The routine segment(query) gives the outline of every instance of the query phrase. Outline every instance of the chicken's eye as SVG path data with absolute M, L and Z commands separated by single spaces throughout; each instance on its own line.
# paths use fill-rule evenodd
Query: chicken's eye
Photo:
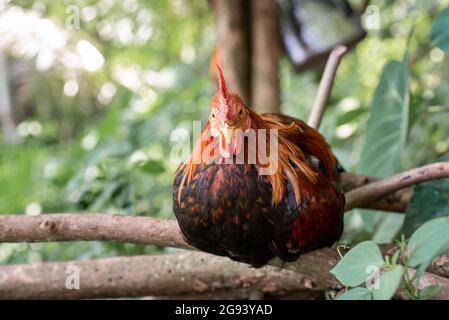
M 216 116 L 213 112 L 211 115 L 212 118 L 215 118 Z
M 240 109 L 239 114 L 240 117 L 243 113 L 243 109 Z

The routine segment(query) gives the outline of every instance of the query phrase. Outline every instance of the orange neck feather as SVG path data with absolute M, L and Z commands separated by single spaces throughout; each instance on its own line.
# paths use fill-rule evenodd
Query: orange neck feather
M 302 130 L 297 122 L 293 122 L 289 125 L 282 124 L 276 116 L 266 115 L 261 116 L 249 109 L 253 129 L 266 129 L 268 133 L 270 129 L 278 129 L 278 158 L 273 160 L 277 162 L 277 170 L 274 174 L 266 176 L 272 187 L 272 201 L 273 205 L 279 204 L 282 200 L 286 187 L 286 180 L 292 185 L 294 192 L 297 205 L 301 200 L 301 196 L 309 190 L 312 185 L 317 185 L 319 173 L 313 168 L 305 162 L 305 155 L 298 145 L 291 141 L 288 137 L 297 136 Z M 182 172 L 182 178 L 178 194 L 178 201 L 180 201 L 180 197 L 183 187 L 189 184 L 194 176 L 198 165 L 205 163 L 216 155 L 211 154 L 218 140 L 210 135 L 210 126 L 208 121 L 188 160 L 179 167 L 177 173 Z M 270 142 L 268 137 L 266 143 L 267 143 L 266 150 L 270 150 L 269 146 Z M 324 156 L 330 157 L 330 151 Z M 258 160 L 256 166 L 260 168 Z M 326 145 L 323 138 L 318 134 Z M 273 161 L 271 157 L 269 161 Z

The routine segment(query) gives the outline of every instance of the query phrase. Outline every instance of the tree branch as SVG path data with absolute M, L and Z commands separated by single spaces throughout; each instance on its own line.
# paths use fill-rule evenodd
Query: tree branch
M 428 268 L 427 270 L 432 273 L 443 277 L 449 278 L 449 252 L 444 255 L 441 256 L 434 259 L 431 264 Z
M 92 240 L 107 240 L 157 245 L 161 246 L 191 248 L 183 239 L 176 221 L 146 217 L 135 217 L 107 214 L 49 214 L 51 215 L 30 216 L 18 215 L 0 216 L 0 242 L 18 242 Z M 417 183 L 433 179 L 437 179 L 449 176 L 449 162 L 441 162 L 428 165 L 410 170 L 382 180 L 372 181 L 376 178 L 368 177 L 362 177 L 346 174 L 342 176 L 344 186 L 349 189 L 359 185 L 363 186 L 351 190 L 346 193 L 347 209 L 368 207 L 375 208 L 383 207 L 387 209 L 403 209 L 411 194 L 410 190 L 395 192 L 399 189 L 405 188 Z M 388 194 L 386 199 L 378 200 Z
M 281 296 L 289 292 L 293 292 L 312 288 L 312 283 L 309 277 L 289 270 L 268 266 L 258 269 L 254 269 L 245 264 L 234 262 L 225 258 L 199 252 L 187 252 L 189 253 L 146 256 L 124 257 L 118 257 L 85 261 L 38 263 L 23 265 L 9 265 L 0 267 L 0 299 L 73 299 L 123 297 L 138 297 L 151 295 L 162 296 L 180 296 L 190 294 L 199 295 L 209 293 L 216 295 L 232 290 L 233 298 L 247 299 L 254 290 L 274 296 Z M 79 290 L 67 288 L 66 282 L 74 289 L 76 282 L 68 276 L 76 274 L 79 270 Z
M 350 191 L 345 194 L 346 200 L 346 210 L 362 207 L 368 203 L 375 201 L 399 190 L 416 184 L 421 182 L 438 179 L 449 177 L 449 162 L 439 162 L 412 169 L 381 180 L 376 181 Z
M 296 262 L 284 264 L 284 268 L 279 268 L 279 260 L 270 261 L 274 265 L 255 269 L 245 264 L 232 261 L 227 258 L 215 256 L 200 252 L 191 252 L 179 254 L 127 257 L 118 257 L 85 261 L 38 263 L 23 265 L 9 265 L 0 267 L 0 299 L 75 299 L 98 298 L 154 296 L 173 296 L 180 297 L 193 295 L 198 297 L 222 296 L 231 290 L 233 298 L 246 299 L 256 292 L 267 294 L 271 297 L 279 297 L 296 292 L 328 289 L 339 290 L 343 288 L 328 271 L 340 260 L 336 249 L 325 248 L 301 256 Z M 436 299 L 449 299 L 449 279 L 426 272 L 421 279 L 420 287 L 439 284 L 443 287 Z M 67 284 L 74 286 L 73 275 L 79 271 L 79 289 L 68 289 Z M 399 292 L 396 298 L 404 298 L 403 293 Z
M 342 57 L 347 51 L 347 47 L 345 46 L 339 45 L 332 50 L 330 54 L 327 62 L 325 68 L 318 90 L 315 100 L 308 122 L 309 126 L 318 129 L 328 101 L 330 96 L 333 85 L 333 83 L 337 69 Z
M 110 214 L 45 214 L 47 215 L 31 216 L 18 215 L 10 216 L 0 216 L 0 243 L 17 242 L 60 241 L 90 240 L 127 242 L 167 247 L 186 248 L 193 249 L 183 238 L 176 220 L 167 220 L 148 217 L 133 217 Z M 326 259 L 327 263 L 335 263 L 339 257 L 336 253 L 331 261 L 329 251 L 336 251 L 328 248 L 305 255 L 295 262 L 285 264 L 276 258 L 269 262 L 275 266 L 279 266 L 312 275 L 316 266 Z M 313 280 L 321 287 L 326 287 L 335 282 L 330 274 L 328 276 L 322 275 L 320 279 Z
M 340 285 L 328 271 L 338 262 L 339 256 L 336 250 L 331 248 L 324 248 L 301 256 L 298 260 L 292 263 L 284 263 L 277 258 L 269 262 L 272 267 L 265 267 L 256 272 L 245 265 L 233 262 L 226 258 L 216 257 L 202 253 L 191 253 L 187 256 L 183 255 L 106 259 L 75 263 L 83 270 L 83 290 L 69 290 L 65 288 L 66 268 L 69 263 L 51 263 L 0 267 L 0 298 L 48 298 L 53 297 L 76 298 L 155 295 L 167 295 L 181 297 L 188 293 L 201 295 L 207 293 L 220 295 L 227 289 L 233 289 L 235 298 L 243 298 L 255 291 L 268 292 L 274 296 L 282 295 L 288 291 L 295 292 L 308 289 L 341 289 Z M 106 240 L 192 249 L 184 240 L 176 221 L 145 217 L 136 217 L 108 214 L 50 214 L 37 216 L 16 215 L 12 216 L 0 216 L 0 242 L 70 241 L 75 240 Z M 343 172 L 341 178 L 348 197 L 348 208 L 368 205 L 375 207 L 387 206 L 394 207 L 396 203 L 390 203 L 384 199 L 398 200 L 403 209 L 411 194 L 411 189 L 396 190 L 421 182 L 449 176 L 449 162 L 442 162 L 418 168 L 381 180 Z M 436 259 L 428 269 L 435 274 L 426 273 L 424 283 L 440 283 L 443 287 L 439 297 L 449 298 L 448 281 L 442 277 L 449 277 L 449 258 L 444 256 Z M 276 273 L 280 267 L 300 274 L 297 282 L 292 281 L 293 276 L 286 271 L 282 276 Z M 200 277 L 199 281 L 181 282 L 190 277 Z M 231 270 L 228 277 L 223 277 L 223 270 Z M 274 282 L 279 284 L 270 292 Z M 199 265 L 194 265 L 191 261 L 200 261 Z M 387 194 L 387 198 L 374 201 Z M 390 247 L 384 245 L 384 251 Z M 208 257 L 202 260 L 198 257 Z M 259 274 L 260 279 L 254 275 Z
M 48 214 L 36 216 L 17 215 L 5 216 L 0 216 L 0 243 L 13 242 L 69 241 L 84 240 L 94 240 L 103 241 L 107 240 L 160 246 L 165 247 L 174 247 L 192 249 L 190 245 L 185 242 L 178 226 L 176 220 L 161 219 L 150 217 L 138 217 L 110 214 L 78 214 Z
M 405 212 L 406 207 L 411 198 L 413 194 L 413 187 L 407 187 L 409 188 L 404 188 L 391 193 L 376 201 L 372 201 L 367 203 L 360 207 L 371 209 L 401 213 Z M 380 179 L 375 177 L 359 175 L 352 173 L 346 172 L 340 173 L 340 182 L 342 183 L 343 189 L 346 192 L 360 187 L 368 184 L 372 182 L 379 181 Z
M 37 216 L 0 216 L 0 243 L 15 242 L 58 241 L 91 240 L 127 242 L 168 247 L 193 249 L 183 238 L 177 222 L 173 220 L 167 220 L 148 217 L 133 217 L 109 214 L 49 214 Z M 330 268 L 338 262 L 339 256 L 336 250 L 331 248 L 324 248 L 301 256 L 295 262 L 285 263 L 276 258 L 269 262 L 270 265 L 288 269 L 314 277 L 318 265 Z M 434 261 L 429 270 L 442 276 L 449 277 L 449 259 L 447 255 Z M 313 279 L 313 283 L 321 288 L 335 287 L 335 280 L 331 274 L 322 273 L 319 277 Z M 383 245 L 384 254 L 392 255 L 396 247 L 389 245 Z

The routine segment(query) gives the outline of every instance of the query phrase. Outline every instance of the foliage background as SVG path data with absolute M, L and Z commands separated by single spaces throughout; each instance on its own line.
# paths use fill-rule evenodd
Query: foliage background
M 113 0 L 87 1 L 14 1 L 0 0 L 0 46 L 8 56 L 11 92 L 19 138 L 15 144 L 8 144 L 0 134 L 0 214 L 35 214 L 53 212 L 107 212 L 172 218 L 171 178 L 178 164 L 170 162 L 170 135 L 174 130 L 191 129 L 193 120 L 206 119 L 213 90 L 209 72 L 210 57 L 216 39 L 214 17 L 206 0 L 117 1 Z M 346 170 L 381 176 L 434 161 L 449 152 L 449 75 L 447 54 L 432 44 L 430 34 L 432 22 L 449 1 L 379 0 L 370 2 L 380 9 L 380 30 L 374 30 L 350 53 L 346 55 L 338 72 L 333 94 L 321 128 Z M 0 263 L 18 263 L 151 253 L 169 250 L 128 244 L 89 242 L 35 244 L 0 244 Z M 402 232 L 404 215 L 355 211 L 347 215 L 343 241 L 354 242 L 371 239 L 379 243 L 390 242 Z M 319 70 L 295 74 L 287 58 L 282 58 L 281 65 L 282 111 L 291 115 L 306 119 L 316 92 L 320 74 Z M 376 107 L 380 116 L 390 114 L 383 111 L 385 101 L 390 101 L 396 93 L 403 97 L 399 116 L 392 122 L 392 131 L 402 128 L 404 134 L 392 139 L 383 139 L 387 133 L 367 121 L 385 123 L 386 119 L 374 117 Z M 387 82 L 392 78 L 393 90 L 378 87 L 384 65 L 392 60 L 405 72 L 405 76 L 388 67 L 384 73 Z M 80 28 L 69 28 L 74 10 L 80 10 Z M 381 150 L 393 150 L 389 156 L 375 150 L 373 143 L 382 142 Z M 83 59 L 84 50 L 96 59 Z M 400 85 L 401 81 L 409 81 L 407 85 Z M 357 6 L 361 1 L 352 0 Z

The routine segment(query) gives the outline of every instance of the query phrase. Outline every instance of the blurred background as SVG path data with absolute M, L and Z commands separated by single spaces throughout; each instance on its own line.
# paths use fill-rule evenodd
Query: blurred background
M 0 0 L 0 214 L 35 214 L 60 212 L 104 212 L 172 218 L 171 180 L 178 164 L 170 162 L 171 136 L 192 130 L 192 120 L 207 120 L 211 98 L 215 90 L 215 77 L 210 68 L 217 62 L 223 64 L 232 84 L 257 111 L 280 111 L 306 120 L 313 103 L 329 46 L 344 43 L 354 47 L 344 58 L 337 74 L 331 100 L 320 128 L 346 170 L 382 177 L 404 169 L 431 162 L 449 151 L 449 68 L 447 55 L 430 41 L 431 25 L 437 15 L 449 4 L 448 0 L 308 1 L 279 1 L 274 10 L 245 9 L 234 11 L 222 1 L 183 0 L 18 1 Z M 0 244 L 0 264 L 76 259 L 148 253 L 175 250 L 109 242 L 72 242 L 36 244 Z M 403 65 L 409 83 L 402 102 L 409 104 L 408 112 L 400 120 L 407 133 L 401 136 L 403 147 L 393 155 L 398 142 L 382 131 L 367 136 L 367 122 L 370 118 L 370 106 L 382 102 L 381 91 L 377 100 L 373 99 L 376 89 L 386 91 L 385 99 L 395 99 L 395 92 L 377 87 L 384 65 L 392 60 Z M 391 242 L 401 231 L 404 215 L 356 210 L 347 215 L 343 241 L 354 242 L 372 238 L 378 242 Z M 368 141 L 380 142 L 382 153 L 374 147 L 367 150 Z M 251 14 L 253 26 L 238 26 L 249 22 Z

